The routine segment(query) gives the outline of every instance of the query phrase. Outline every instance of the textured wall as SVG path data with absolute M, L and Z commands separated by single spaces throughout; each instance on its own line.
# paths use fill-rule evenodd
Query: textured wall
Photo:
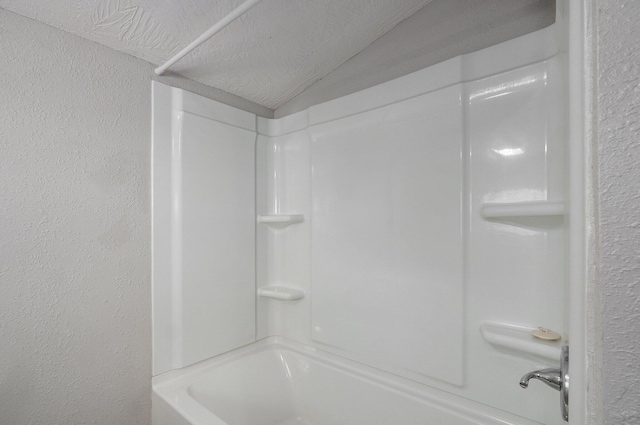
M 604 421 L 606 425 L 640 424 L 640 25 L 640 3 L 636 0 L 598 0 L 598 106 L 600 234 L 600 280 L 603 303 L 603 367 Z
M 0 337 L 0 424 L 146 424 L 150 416 L 150 209 L 149 205 L 150 143 L 150 85 L 146 63 L 0 9 L 0 50 L 4 56 L 0 66 L 0 185 L 3 198 L 0 228 Z
M 150 82 L 153 69 L 148 63 L 0 9 L 0 197 L 0 425 L 42 424 L 141 425 L 150 423 L 151 369 L 150 204 Z M 182 78 L 170 77 L 162 80 L 210 96 L 220 92 Z M 221 101 L 268 115 L 270 111 L 225 93 Z
M 421 69 L 456 56 L 476 51 L 548 26 L 555 21 L 555 0 L 522 0 L 516 1 L 494 0 L 434 0 L 372 43 L 368 47 L 276 110 L 277 118 L 305 109 L 313 105 L 364 89 Z
M 240 96 L 270 108 L 280 106 L 289 99 L 357 53 L 385 32 L 429 2 L 431 0 L 269 0 L 255 7 L 216 35 L 213 40 L 204 43 L 172 67 L 173 71 L 186 77 Z M 164 63 L 239 5 L 240 0 L 45 0 L 0 0 L 0 6 L 12 11 L 118 50 L 157 64 Z

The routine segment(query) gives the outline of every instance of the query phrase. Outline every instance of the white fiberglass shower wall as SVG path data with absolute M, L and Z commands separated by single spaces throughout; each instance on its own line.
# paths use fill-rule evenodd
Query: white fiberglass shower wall
M 495 419 L 472 423 L 560 424 L 558 393 L 540 384 L 523 391 L 518 385 L 520 377 L 531 370 L 557 366 L 561 347 L 568 344 L 567 303 L 567 217 L 569 198 L 567 185 L 566 70 L 555 26 L 472 54 L 453 59 L 387 83 L 275 120 L 266 119 L 154 82 L 154 376 L 160 389 L 166 371 L 181 369 L 261 339 L 278 336 L 391 375 L 431 392 L 459 399 L 466 410 Z M 541 327 L 560 334 L 559 341 L 534 338 L 530 332 Z M 335 425 L 315 422 L 298 409 L 299 424 Z M 340 393 L 341 388 L 326 388 L 327 394 Z M 431 423 L 416 417 L 414 423 Z

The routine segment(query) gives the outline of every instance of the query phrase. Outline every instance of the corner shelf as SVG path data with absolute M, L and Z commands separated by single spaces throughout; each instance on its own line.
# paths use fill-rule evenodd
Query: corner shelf
M 482 203 L 480 209 L 480 215 L 485 218 L 503 218 L 518 217 L 563 216 L 565 213 L 565 207 L 564 202 L 536 201 L 528 202 L 504 203 Z
M 305 293 L 302 289 L 296 288 L 292 288 L 274 285 L 258 289 L 257 294 L 258 296 L 268 298 L 287 301 L 292 301 L 299 300 L 304 298 Z
M 530 332 L 536 329 L 523 326 L 514 325 L 495 322 L 484 322 L 480 327 L 480 332 L 483 338 L 488 342 L 493 345 L 514 350 L 523 353 L 539 356 L 549 360 L 558 361 L 561 355 L 561 340 L 555 341 L 547 341 L 536 338 Z
M 258 215 L 257 218 L 258 223 L 262 223 L 270 226 L 276 228 L 283 228 L 296 223 L 300 223 L 304 221 L 304 214 L 274 214 L 272 215 Z

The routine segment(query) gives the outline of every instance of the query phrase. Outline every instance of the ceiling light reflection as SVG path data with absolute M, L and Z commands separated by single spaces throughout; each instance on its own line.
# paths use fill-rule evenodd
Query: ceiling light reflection
M 492 151 L 500 155 L 507 157 L 513 156 L 520 155 L 524 153 L 524 150 L 521 148 L 506 148 L 502 149 L 492 149 Z
M 489 96 L 494 97 L 498 94 L 507 91 L 513 91 L 523 86 L 527 86 L 538 82 L 541 78 L 534 76 L 529 76 L 520 79 L 508 82 L 491 87 L 480 90 L 470 95 L 469 100 L 472 101 L 477 98 L 483 98 L 486 100 Z

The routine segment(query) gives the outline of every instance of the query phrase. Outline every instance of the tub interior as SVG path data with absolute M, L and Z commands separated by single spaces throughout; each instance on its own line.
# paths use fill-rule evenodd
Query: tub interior
M 188 393 L 197 401 L 228 423 L 242 425 L 269 425 L 295 423 L 301 416 L 300 408 L 294 397 L 291 373 L 281 350 L 275 349 L 265 351 L 243 358 L 238 362 L 229 363 L 218 368 L 196 381 L 188 387 Z
M 154 376 L 159 377 L 276 336 L 375 370 L 464 404 L 468 401 L 506 413 L 511 424 L 560 424 L 558 394 L 539 384 L 524 391 L 517 384 L 525 372 L 559 365 L 560 349 L 570 341 L 567 288 L 570 209 L 566 55 L 562 50 L 562 27 L 557 23 L 534 33 L 441 63 L 393 81 L 272 121 L 154 81 L 153 236 Z M 228 363 L 186 385 L 189 396 L 229 425 L 423 423 L 424 403 L 372 381 L 353 379 L 348 368 L 326 365 L 282 347 L 243 358 L 241 368 Z M 432 409 L 433 423 L 458 424 L 455 409 Z M 559 340 L 542 340 L 530 334 L 539 327 L 559 333 Z
M 383 425 L 392 423 L 405 424 L 464 425 L 481 424 L 494 425 L 508 423 L 518 419 L 496 410 L 466 400 L 462 403 L 451 397 L 428 392 L 420 384 L 403 381 L 392 375 L 319 350 L 311 350 L 307 347 L 282 338 L 269 338 L 260 342 L 223 355 L 223 362 L 215 359 L 188 367 L 190 377 L 183 385 L 171 387 L 171 379 L 158 382 L 157 389 L 169 401 L 179 400 L 177 405 L 185 405 L 184 400 L 195 401 L 209 412 L 208 420 L 196 423 L 228 424 L 241 425 L 276 425 L 291 424 L 314 425 L 337 425 L 360 424 Z M 530 425 L 534 423 L 520 418 L 520 423 Z

